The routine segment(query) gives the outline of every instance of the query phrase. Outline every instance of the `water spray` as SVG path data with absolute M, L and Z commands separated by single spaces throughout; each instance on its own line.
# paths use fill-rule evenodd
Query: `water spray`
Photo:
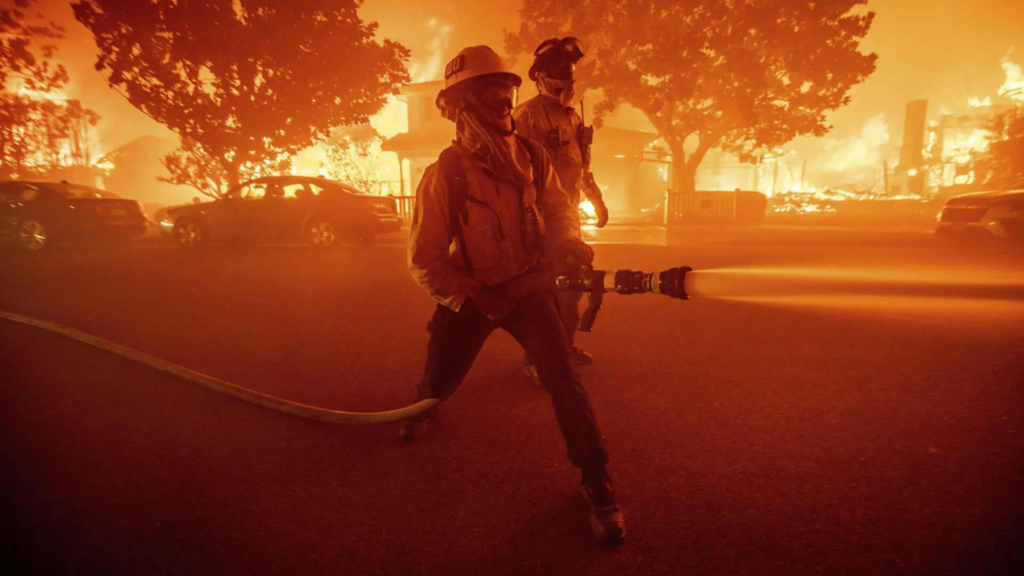
M 809 267 L 805 268 L 727 268 L 703 270 L 689 274 L 686 280 L 687 294 L 706 298 L 754 301 L 781 298 L 793 299 L 819 297 L 875 297 L 1010 300 L 1024 300 L 1024 276 L 986 271 L 856 268 Z

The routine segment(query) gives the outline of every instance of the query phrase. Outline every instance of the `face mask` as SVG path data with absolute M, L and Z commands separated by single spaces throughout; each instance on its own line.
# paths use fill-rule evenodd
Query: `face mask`
M 486 123 L 496 128 L 499 133 L 514 131 L 514 125 L 511 113 L 515 106 L 518 90 L 506 84 L 496 83 L 486 85 L 480 90 L 470 96 L 468 100 L 474 114 Z
M 574 82 L 572 79 L 564 80 L 555 79 L 544 76 L 539 76 L 539 86 L 542 93 L 551 97 L 555 98 L 564 106 L 569 106 L 571 103 L 575 94 L 574 89 Z

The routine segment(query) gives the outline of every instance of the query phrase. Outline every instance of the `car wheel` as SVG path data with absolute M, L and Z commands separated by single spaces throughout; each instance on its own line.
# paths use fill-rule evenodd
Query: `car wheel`
M 51 241 L 48 232 L 43 224 L 37 220 L 31 219 L 26 219 L 21 222 L 18 227 L 17 238 L 17 243 L 20 248 L 29 251 L 38 251 L 47 247 Z
M 308 242 L 314 246 L 320 248 L 330 248 L 334 246 L 338 243 L 338 233 L 333 222 L 322 218 L 314 217 L 308 221 L 305 230 L 305 236 Z
M 197 221 L 191 218 L 183 218 L 176 222 L 174 228 L 173 237 L 176 244 L 182 248 L 193 249 L 204 246 L 207 240 L 207 234 L 205 228 Z

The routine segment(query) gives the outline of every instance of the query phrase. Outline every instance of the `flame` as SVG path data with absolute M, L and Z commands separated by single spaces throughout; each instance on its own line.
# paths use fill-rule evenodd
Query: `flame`
M 69 99 L 63 90 L 47 91 L 34 90 L 21 85 L 15 90 L 16 94 L 34 100 L 45 100 L 60 104 L 65 104 Z
M 988 96 L 983 99 L 975 97 L 968 98 L 968 103 L 970 108 L 983 108 L 992 106 L 992 100 L 990 96 Z
M 1010 61 L 1009 54 L 1002 59 L 1002 65 L 1006 78 L 1004 83 L 999 90 L 998 94 L 1018 101 L 1024 101 L 1024 73 L 1020 64 Z
M 370 124 L 383 138 L 391 138 L 399 133 L 408 132 L 408 105 L 398 100 L 392 96 L 381 110 L 376 114 L 370 118 Z M 395 160 L 397 163 L 397 156 Z
M 97 164 L 98 160 L 103 157 L 96 132 L 92 127 L 82 124 L 83 130 L 78 132 L 73 136 L 63 135 L 56 144 L 56 149 L 47 149 L 43 139 L 49 137 L 40 132 L 45 129 L 37 127 L 31 129 L 23 126 L 20 131 L 20 137 L 29 143 L 30 152 L 23 157 L 24 167 L 32 169 L 54 169 L 75 166 L 91 166 L 102 169 L 108 169 L 108 162 L 101 165 Z M 29 88 L 23 78 L 12 78 L 3 92 L 19 97 L 24 101 L 49 102 L 61 107 L 68 106 L 71 100 L 64 89 L 44 91 Z M 71 138 L 75 139 L 74 145 Z
M 579 209 L 590 219 L 597 219 L 597 213 L 595 208 L 592 202 L 588 199 L 583 199 L 579 205 Z
M 425 34 L 430 37 L 429 54 L 426 58 L 410 65 L 410 73 L 414 82 L 430 81 L 439 77 L 445 63 L 445 57 L 453 29 L 450 24 L 440 18 L 431 18 L 425 22 Z M 397 193 L 401 176 L 397 154 L 384 151 L 378 145 L 371 148 L 367 156 L 356 161 L 358 171 L 369 174 L 380 183 L 380 194 Z M 303 175 L 318 175 L 345 180 L 345 168 L 332 164 L 325 145 L 319 144 L 299 153 L 292 161 L 292 174 Z M 391 95 L 381 110 L 370 118 L 369 123 L 382 138 L 386 139 L 409 130 L 407 104 Z
M 986 152 L 989 148 L 990 142 L 989 140 L 990 136 L 988 131 L 984 129 L 975 129 L 968 133 L 957 133 L 948 138 L 944 144 L 945 152 L 946 157 L 954 157 L 969 156 L 974 153 L 979 153 Z

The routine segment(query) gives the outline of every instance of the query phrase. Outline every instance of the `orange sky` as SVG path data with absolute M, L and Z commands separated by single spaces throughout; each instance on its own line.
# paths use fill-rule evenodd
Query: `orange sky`
M 872 0 L 869 5 L 878 15 L 864 47 L 879 53 L 879 69 L 867 82 L 852 91 L 853 104 L 833 115 L 836 138 L 858 133 L 867 119 L 883 113 L 890 126 L 893 148 L 901 142 L 903 106 L 908 99 L 928 98 L 933 112 L 941 106 L 951 109 L 961 108 L 970 96 L 994 95 L 1004 79 L 1000 61 L 1012 48 L 1018 50 L 1010 57 L 1024 64 L 1024 37 L 1018 24 L 1024 21 L 1024 0 Z M 413 73 L 422 76 L 434 69 L 434 63 L 453 54 L 459 47 L 484 43 L 502 49 L 502 27 L 515 28 L 519 1 L 483 2 L 472 0 L 367 0 L 363 9 L 364 17 L 378 21 L 382 34 L 406 44 L 413 51 Z M 67 27 L 67 39 L 61 43 L 60 58 L 65 62 L 73 79 L 69 93 L 103 115 L 99 132 L 105 148 L 110 149 L 142 134 L 168 135 L 167 131 L 137 111 L 106 87 L 104 80 L 92 68 L 96 53 L 89 32 L 74 20 L 67 0 L 42 0 L 44 12 Z

